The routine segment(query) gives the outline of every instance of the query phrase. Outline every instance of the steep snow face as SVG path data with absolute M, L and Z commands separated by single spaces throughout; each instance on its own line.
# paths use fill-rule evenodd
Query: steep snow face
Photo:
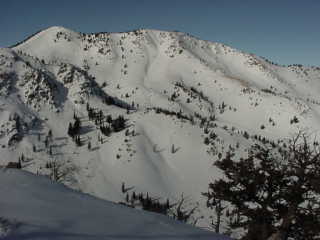
M 7 170 L 6 171 L 0 170 L 0 189 L 1 193 L 0 206 L 1 211 L 0 226 L 0 237 L 7 237 L 4 239 L 35 239 L 57 239 L 61 240 L 82 239 L 98 240 L 105 239 L 160 239 L 207 239 L 226 240 L 230 238 L 222 236 L 174 221 L 167 217 L 160 215 L 134 209 L 98 199 L 69 189 L 61 185 L 52 182 L 48 179 L 30 174 L 22 171 Z
M 22 166 L 29 171 L 54 178 L 52 169 L 53 163 L 61 164 L 64 174 L 58 180 L 74 188 L 101 198 L 117 201 L 125 199 L 121 189 L 122 182 L 132 192 L 146 192 L 155 197 L 177 200 L 183 192 L 192 203 L 199 204 L 198 216 L 205 215 L 197 222 L 202 226 L 209 225 L 211 221 L 201 193 L 207 190 L 208 182 L 221 176 L 220 172 L 211 164 L 228 150 L 236 151 L 241 156 L 250 144 L 277 140 L 283 137 L 288 137 L 300 130 L 318 131 L 319 127 L 319 111 L 320 69 L 299 66 L 283 67 L 275 65 L 251 54 L 244 53 L 222 44 L 203 41 L 183 33 L 151 30 L 140 30 L 124 33 L 81 34 L 58 26 L 42 31 L 11 49 L 0 49 L 0 133 L 1 155 L 0 166 L 23 157 Z M 111 132 L 110 136 L 105 136 L 100 129 L 109 126 L 108 114 L 113 120 L 122 114 L 126 120 L 126 129 Z M 80 139 L 82 146 L 78 146 L 67 133 L 69 124 L 74 122 L 74 114 L 81 120 Z M 94 117 L 88 118 L 88 107 L 92 109 Z

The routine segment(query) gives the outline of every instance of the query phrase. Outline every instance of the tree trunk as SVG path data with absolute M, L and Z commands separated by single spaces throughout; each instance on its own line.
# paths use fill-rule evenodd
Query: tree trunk
M 293 207 L 290 207 L 287 214 L 283 217 L 283 221 L 277 232 L 273 233 L 268 239 L 269 240 L 287 240 L 288 236 L 288 232 L 292 221 L 294 218 L 294 212 L 295 212 Z

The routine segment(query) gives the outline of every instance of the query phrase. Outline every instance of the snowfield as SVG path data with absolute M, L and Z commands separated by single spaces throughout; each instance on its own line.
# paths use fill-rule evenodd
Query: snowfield
M 278 139 L 290 137 L 301 129 L 317 135 L 320 125 L 320 68 L 296 65 L 287 67 L 274 64 L 260 57 L 239 51 L 223 44 L 200 40 L 185 33 L 143 29 L 122 33 L 104 33 L 88 34 L 78 33 L 58 26 L 44 30 L 11 48 L 0 48 L 0 165 L 21 161 L 24 170 L 40 175 L 45 175 L 75 189 L 102 199 L 118 202 L 126 198 L 121 190 L 122 182 L 129 189 L 127 193 L 147 193 L 156 198 L 178 201 L 182 193 L 187 197 L 189 206 L 200 205 L 194 218 L 199 218 L 197 225 L 205 228 L 210 227 L 212 211 L 207 209 L 205 200 L 201 193 L 207 191 L 209 182 L 223 176 L 212 164 L 228 150 L 236 151 L 239 156 L 246 153 L 246 149 L 254 143 L 269 142 L 281 143 Z M 125 128 L 105 135 L 99 128 L 111 126 L 109 118 L 116 119 L 121 114 L 125 119 Z M 81 147 L 68 134 L 68 127 L 75 122 L 74 114 L 81 122 L 80 136 Z M 60 176 L 54 174 L 53 165 L 59 166 Z M 89 118 L 88 108 L 93 110 L 95 118 Z M 225 232 L 226 221 L 221 225 Z
M 69 240 L 73 239 L 77 240 L 110 239 L 157 239 L 161 240 L 170 239 L 174 240 L 179 239 L 207 239 L 226 240 L 230 238 L 221 236 L 187 225 L 181 223 L 161 215 L 133 209 L 71 190 L 46 178 L 37 176 L 23 171 L 11 170 L 0 170 L 0 189 L 1 193 L 0 204 L 1 215 L 0 226 L 0 235 L 1 239 L 11 240 L 26 239 L 40 240 L 50 239 Z

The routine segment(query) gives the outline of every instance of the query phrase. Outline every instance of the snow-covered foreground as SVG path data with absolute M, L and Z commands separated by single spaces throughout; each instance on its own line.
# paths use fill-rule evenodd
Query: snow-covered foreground
M 85 194 L 71 190 L 62 185 L 55 183 L 44 177 L 39 177 L 23 171 L 13 170 L 1 170 L 0 173 L 0 228 L 4 239 L 11 240 L 30 240 L 40 240 L 50 239 L 69 240 L 73 239 L 77 240 L 130 239 L 156 239 L 160 240 L 195 239 L 225 240 L 230 238 L 222 236 L 174 221 L 168 217 L 143 211 L 137 210 L 107 201 L 95 198 Z

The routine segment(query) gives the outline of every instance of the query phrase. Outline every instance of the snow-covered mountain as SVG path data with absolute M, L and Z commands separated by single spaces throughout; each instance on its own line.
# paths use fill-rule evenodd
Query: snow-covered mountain
M 302 130 L 317 132 L 320 126 L 320 68 L 295 65 L 286 67 L 277 65 L 255 55 L 245 53 L 219 43 L 200 40 L 184 33 L 143 29 L 124 33 L 108 33 L 82 34 L 60 27 L 53 27 L 42 31 L 11 48 L 0 49 L 0 127 L 1 165 L 20 160 L 25 170 L 42 175 L 53 175 L 52 165 L 56 163 L 64 169 L 59 180 L 74 188 L 101 198 L 113 201 L 121 201 L 125 198 L 121 190 L 122 182 L 131 191 L 148 193 L 152 196 L 177 200 L 183 194 L 188 197 L 190 203 L 199 205 L 198 216 L 206 216 L 197 223 L 203 226 L 210 224 L 210 214 L 200 193 L 206 191 L 210 180 L 221 177 L 221 173 L 211 164 L 229 149 L 237 149 L 240 154 L 255 141 L 276 141 Z M 80 139 L 82 146 L 78 146 L 67 133 L 69 124 L 75 122 L 74 114 L 81 120 Z M 112 123 L 109 114 L 114 121 L 120 115 L 124 115 L 126 127 L 115 130 L 108 136 L 103 135 L 100 126 L 107 127 Z M 88 109 L 93 112 L 94 117 L 88 118 Z

